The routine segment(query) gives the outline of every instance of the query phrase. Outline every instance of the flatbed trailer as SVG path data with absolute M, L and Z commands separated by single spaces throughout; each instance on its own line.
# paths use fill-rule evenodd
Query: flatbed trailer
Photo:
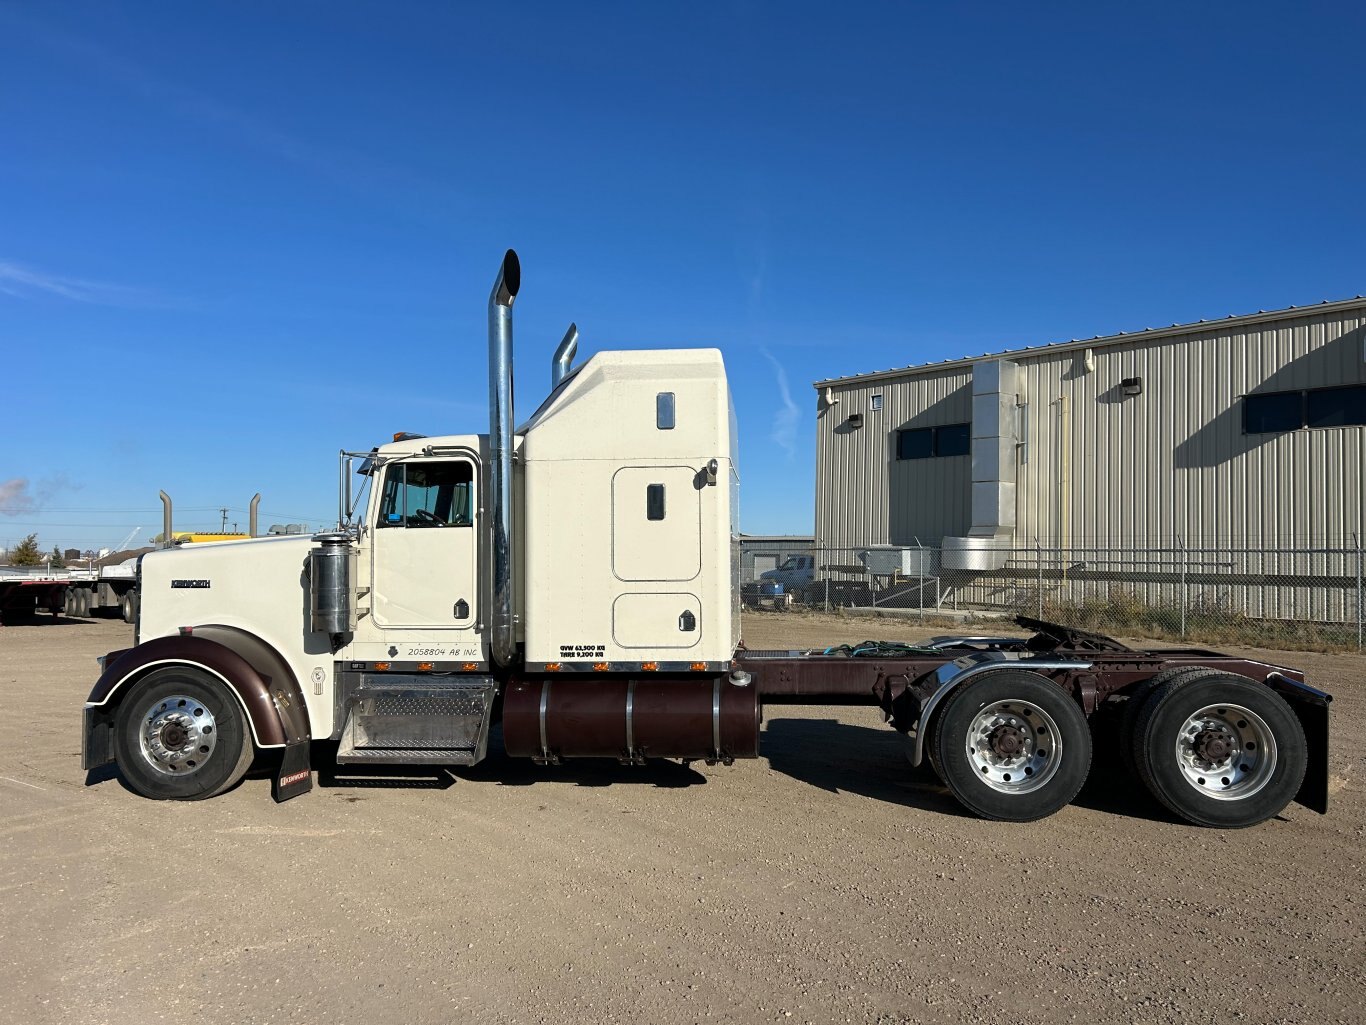
M 46 611 L 55 616 L 62 614 L 69 578 L 44 573 L 31 575 L 14 573 L 0 576 L 0 626 L 6 621 Z
M 135 563 L 110 563 L 91 570 L 71 569 L 23 574 L 17 573 L 0 576 L 0 621 L 48 612 L 55 617 L 63 615 L 73 618 L 88 618 L 101 610 L 115 610 L 130 624 L 134 622 L 137 600 Z

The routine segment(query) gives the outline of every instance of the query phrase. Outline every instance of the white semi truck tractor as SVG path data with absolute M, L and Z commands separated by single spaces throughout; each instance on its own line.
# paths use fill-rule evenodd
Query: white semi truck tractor
M 521 283 L 518 258 L 507 252 L 489 300 L 489 434 L 427 437 L 405 434 L 365 452 L 341 452 L 338 526 L 314 536 L 276 536 L 154 551 L 140 558 L 134 647 L 109 653 L 83 711 L 83 764 L 88 771 L 113 761 L 132 790 L 154 799 L 199 799 L 227 791 L 256 763 L 270 770 L 277 801 L 311 790 L 315 757 L 346 764 L 469 766 L 482 760 L 498 723 L 507 755 L 555 765 L 572 758 L 613 758 L 632 765 L 663 757 L 723 764 L 758 756 L 764 704 L 878 704 L 907 739 L 911 762 L 929 760 L 954 795 L 978 815 L 1009 820 L 1039 819 L 1072 801 L 1093 762 L 1090 719 L 1103 705 L 1125 710 L 1117 739 L 1154 795 L 1177 814 L 1203 825 L 1250 826 L 1295 800 L 1326 811 L 1328 698 L 1291 669 L 1195 649 L 1136 651 L 1105 637 L 1030 620 L 1030 638 L 941 638 L 922 646 L 887 644 L 824 653 L 747 651 L 740 642 L 736 425 L 721 353 L 711 349 L 601 352 L 574 368 L 577 332 L 572 326 L 552 361 L 552 390 L 519 427 L 513 419 L 512 308 Z

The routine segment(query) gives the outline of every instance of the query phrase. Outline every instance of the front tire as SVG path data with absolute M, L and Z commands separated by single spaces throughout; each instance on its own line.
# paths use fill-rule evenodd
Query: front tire
M 1006 670 L 969 682 L 952 695 L 934 725 L 931 739 L 932 763 L 947 787 L 964 806 L 983 818 L 1011 821 L 1031 821 L 1051 815 L 1072 801 L 1085 782 L 1091 763 L 1091 735 L 1085 716 L 1067 692 L 1046 678 L 1024 670 Z
M 116 719 L 114 743 L 117 764 L 130 788 L 150 799 L 198 800 L 213 797 L 237 784 L 250 766 L 254 751 L 244 715 L 235 698 L 220 681 L 203 670 L 190 666 L 171 666 L 154 671 L 136 683 L 121 704 Z
M 1295 798 L 1307 769 L 1308 750 L 1302 727 L 1289 705 L 1268 687 L 1236 674 L 1219 673 L 1172 679 L 1151 694 L 1140 713 L 1134 738 L 1135 758 L 1140 777 L 1156 799 L 1176 815 L 1198 825 L 1219 828 L 1245 828 L 1273 817 Z

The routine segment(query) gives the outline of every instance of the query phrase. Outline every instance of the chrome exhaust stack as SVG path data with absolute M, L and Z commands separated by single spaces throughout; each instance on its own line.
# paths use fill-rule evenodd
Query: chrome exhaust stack
M 515 600 L 511 546 L 514 535 L 513 506 L 513 351 L 512 306 L 520 286 L 520 264 L 515 252 L 509 248 L 505 255 L 490 296 L 488 309 L 490 430 L 489 437 L 489 512 L 492 530 L 492 579 L 491 644 L 493 660 L 504 666 L 511 664 L 515 656 L 516 643 L 514 614 Z
M 172 506 L 172 501 L 170 497 L 164 490 L 159 490 L 159 496 L 163 506 L 163 529 L 161 546 L 166 549 L 174 546 L 172 530 L 173 525 Z
M 579 333 L 576 325 L 572 322 L 555 352 L 552 360 L 551 383 L 552 390 L 559 385 L 570 372 L 577 350 L 579 338 Z

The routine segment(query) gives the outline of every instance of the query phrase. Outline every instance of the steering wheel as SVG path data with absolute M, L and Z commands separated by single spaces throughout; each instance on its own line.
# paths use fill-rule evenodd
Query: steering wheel
M 427 525 L 444 526 L 445 522 L 426 509 L 417 509 L 410 514 L 410 519 Z

